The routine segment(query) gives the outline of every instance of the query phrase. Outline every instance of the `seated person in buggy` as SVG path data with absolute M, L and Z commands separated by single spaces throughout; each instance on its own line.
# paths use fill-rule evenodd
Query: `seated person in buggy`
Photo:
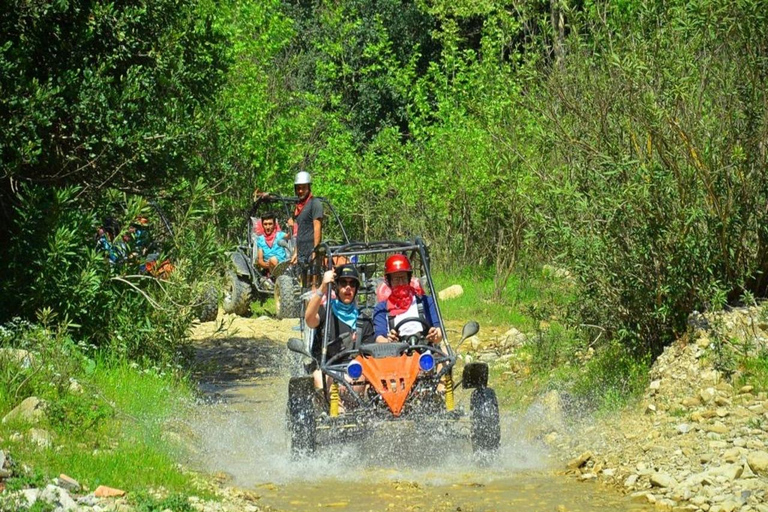
M 376 338 L 376 342 L 396 342 L 403 338 L 417 334 L 423 334 L 429 343 L 438 344 L 442 341 L 443 335 L 434 300 L 431 296 L 425 295 L 420 287 L 414 287 L 411 280 L 412 276 L 412 270 L 411 263 L 405 255 L 398 254 L 388 257 L 385 263 L 385 278 L 391 292 L 386 300 L 379 301 L 373 310 L 373 321 Z
M 361 344 L 374 342 L 374 330 L 370 319 L 361 316 L 356 301 L 357 292 L 360 286 L 360 278 L 357 269 L 351 264 L 346 264 L 324 273 L 322 284 L 312 295 L 306 307 L 305 320 L 307 326 L 315 330 L 315 335 L 311 349 L 314 358 L 320 360 L 324 335 L 324 328 L 329 328 L 328 337 L 329 342 L 326 350 L 326 362 L 342 351 L 357 347 Z M 323 298 L 328 285 L 332 285 L 335 298 L 330 299 L 331 315 L 330 325 L 325 326 L 326 312 L 326 306 L 322 304 Z M 319 370 L 315 372 L 316 387 L 323 387 Z
M 290 255 L 286 249 L 286 244 L 281 242 L 287 238 L 286 233 L 278 229 L 276 221 L 276 214 L 273 212 L 268 212 L 261 217 L 261 226 L 264 232 L 258 235 L 256 242 L 257 250 L 257 254 L 256 263 L 259 269 L 268 272 L 273 271 L 278 264 L 289 260 Z

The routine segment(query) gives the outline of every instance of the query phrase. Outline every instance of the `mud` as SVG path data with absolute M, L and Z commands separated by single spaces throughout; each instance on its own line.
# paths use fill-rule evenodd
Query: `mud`
M 647 504 L 635 503 L 608 488 L 592 482 L 581 482 L 562 474 L 563 461 L 544 446 L 521 438 L 525 428 L 517 417 L 502 411 L 502 448 L 493 461 L 474 461 L 468 442 L 443 436 L 417 425 L 383 429 L 363 441 L 330 445 L 320 450 L 312 460 L 291 460 L 285 428 L 285 409 L 290 360 L 284 341 L 296 335 L 297 320 L 280 321 L 266 317 L 245 319 L 220 314 L 218 322 L 199 325 L 194 334 L 198 366 L 197 377 L 204 399 L 190 420 L 198 447 L 192 464 L 204 471 L 217 474 L 227 485 L 250 490 L 257 496 L 259 506 L 267 510 L 298 511 L 323 508 L 350 511 L 404 510 L 435 511 L 632 511 L 651 510 Z M 468 409 L 468 393 L 458 392 L 457 405 Z

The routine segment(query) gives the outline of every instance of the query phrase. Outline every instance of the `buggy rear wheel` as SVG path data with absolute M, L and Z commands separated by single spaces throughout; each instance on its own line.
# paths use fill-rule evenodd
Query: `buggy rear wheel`
M 212 286 L 207 287 L 200 300 L 200 304 L 198 307 L 198 317 L 201 322 L 207 322 L 216 320 L 218 312 L 218 294 L 216 288 Z
M 291 378 L 289 382 L 288 399 L 288 427 L 290 435 L 291 456 L 296 457 L 312 455 L 316 447 L 316 423 L 314 399 L 315 393 L 313 377 L 303 377 Z
M 498 402 L 494 391 L 489 388 L 478 388 L 473 391 L 470 399 L 471 421 L 471 441 L 473 452 L 489 452 L 498 449 L 500 442 L 500 422 Z
M 301 301 L 299 293 L 299 284 L 297 279 L 289 273 L 281 275 L 276 279 L 274 293 L 276 316 L 281 319 L 290 318 L 299 318 L 301 315 Z
M 235 272 L 230 270 L 227 273 L 228 282 L 227 289 L 224 295 L 223 302 L 223 308 L 226 313 L 233 313 L 242 316 L 246 315 L 250 310 L 251 294 L 251 288 L 250 284 L 238 276 Z

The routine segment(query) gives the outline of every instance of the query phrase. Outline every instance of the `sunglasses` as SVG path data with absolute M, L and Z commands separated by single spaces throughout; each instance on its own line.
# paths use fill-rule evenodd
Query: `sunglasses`
M 349 287 L 357 287 L 357 281 L 353 279 L 341 279 L 337 281 L 340 288 Z

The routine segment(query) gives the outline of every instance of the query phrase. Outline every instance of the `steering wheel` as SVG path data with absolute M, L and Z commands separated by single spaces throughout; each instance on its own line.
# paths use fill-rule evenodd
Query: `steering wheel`
M 403 319 L 393 326 L 392 330 L 396 331 L 401 341 L 406 341 L 410 345 L 419 345 L 425 338 L 427 333 L 432 326 L 424 320 L 418 317 L 412 317 Z M 405 323 L 416 322 L 421 324 L 424 328 L 420 334 L 415 334 L 408 336 L 406 340 L 403 340 L 400 334 L 400 329 Z

